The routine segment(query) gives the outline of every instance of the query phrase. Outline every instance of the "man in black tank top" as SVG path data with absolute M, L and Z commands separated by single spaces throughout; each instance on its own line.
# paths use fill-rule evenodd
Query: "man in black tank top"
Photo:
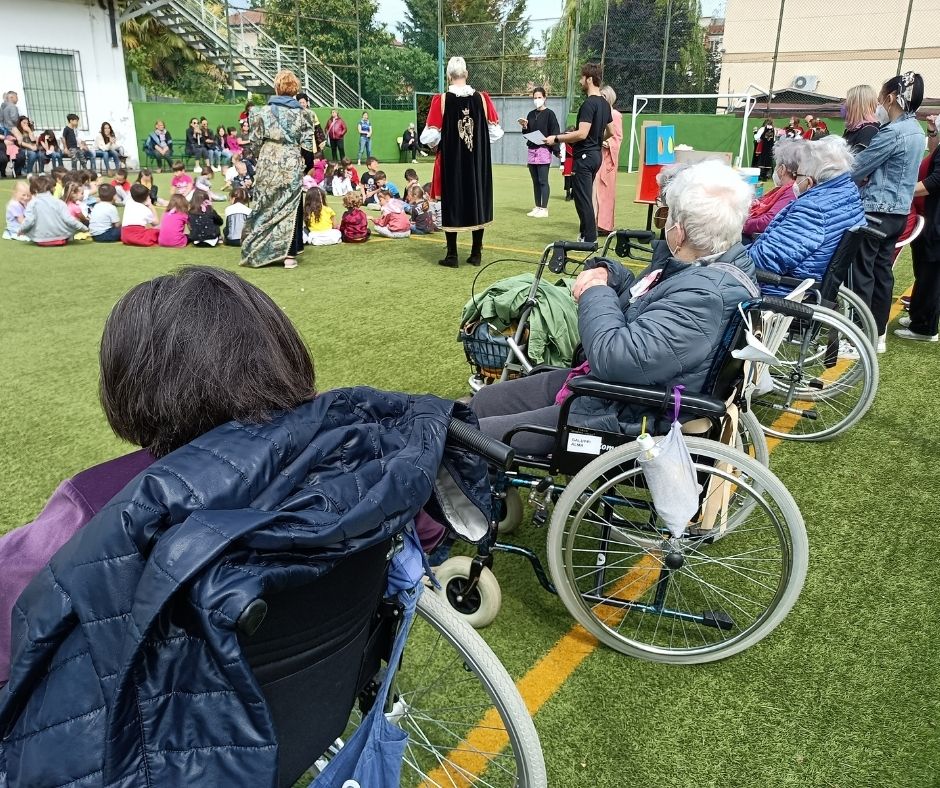
M 596 219 L 593 204 L 593 183 L 602 161 L 602 145 L 605 139 L 613 134 L 612 115 L 609 103 L 600 95 L 601 80 L 601 67 L 597 64 L 587 64 L 582 67 L 579 83 L 587 96 L 579 111 L 576 131 L 567 132 L 546 138 L 546 144 L 553 145 L 557 142 L 572 144 L 574 157 L 573 194 L 579 221 L 580 238 L 585 241 L 597 241 Z

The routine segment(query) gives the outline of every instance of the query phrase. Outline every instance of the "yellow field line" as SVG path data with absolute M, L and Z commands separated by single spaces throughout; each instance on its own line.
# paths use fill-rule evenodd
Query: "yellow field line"
M 599 642 L 579 625 L 575 625 L 516 684 L 530 714 L 534 715 L 549 698 L 564 684 L 574 671 L 598 646 Z M 465 778 L 467 774 L 480 776 L 492 758 L 508 744 L 508 736 L 504 731 L 491 731 L 502 725 L 495 708 L 491 708 L 475 728 L 445 759 L 460 765 L 461 774 L 441 767 L 430 774 L 423 785 L 453 784 L 458 787 L 472 784 Z M 647 556 L 624 576 L 617 586 L 622 590 L 628 583 L 641 585 L 633 599 L 642 595 L 655 581 L 654 573 L 642 563 L 651 557 Z M 776 431 L 790 431 L 793 427 L 792 414 L 784 414 L 771 425 Z M 899 299 L 892 308 L 889 322 L 894 320 L 903 307 Z M 780 438 L 767 438 L 768 446 L 771 450 L 781 442 Z M 477 749 L 483 752 L 465 752 L 469 749 Z

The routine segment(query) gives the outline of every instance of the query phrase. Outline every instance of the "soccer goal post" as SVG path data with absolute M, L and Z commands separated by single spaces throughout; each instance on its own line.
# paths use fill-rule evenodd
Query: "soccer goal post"
M 758 101 L 757 97 L 751 93 L 749 87 L 747 91 L 742 93 L 708 94 L 652 94 L 634 95 L 629 143 L 628 172 L 634 173 L 634 153 L 639 151 L 639 141 L 637 131 L 637 120 L 640 113 L 644 110 L 651 99 L 735 99 L 743 101 L 744 114 L 742 120 L 740 142 L 738 154 L 738 163 L 743 166 L 747 147 L 747 135 L 748 123 L 751 113 Z

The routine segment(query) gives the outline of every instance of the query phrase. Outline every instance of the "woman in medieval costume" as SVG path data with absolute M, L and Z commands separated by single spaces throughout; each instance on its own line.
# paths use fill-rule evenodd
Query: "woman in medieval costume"
M 244 226 L 241 266 L 259 267 L 282 262 L 285 268 L 296 268 L 296 257 L 303 249 L 302 231 L 303 227 L 303 160 L 301 150 L 314 151 L 314 132 L 313 115 L 294 98 L 299 89 L 299 81 L 292 71 L 280 71 L 275 78 L 276 95 L 270 98 L 267 107 L 252 109 L 249 120 L 251 145 L 259 152 L 253 187 L 253 204 Z
M 437 149 L 430 196 L 441 201 L 442 227 L 445 232 L 447 247 L 446 256 L 438 262 L 443 266 L 455 268 L 459 265 L 457 254 L 457 233 L 463 231 L 472 232 L 472 247 L 467 263 L 480 266 L 484 228 L 493 221 L 491 151 L 489 145 L 504 136 L 496 109 L 487 93 L 475 90 L 467 84 L 467 67 L 463 57 L 452 57 L 447 64 L 447 74 L 450 84 L 447 92 L 432 99 L 426 126 L 420 137 L 421 143 Z

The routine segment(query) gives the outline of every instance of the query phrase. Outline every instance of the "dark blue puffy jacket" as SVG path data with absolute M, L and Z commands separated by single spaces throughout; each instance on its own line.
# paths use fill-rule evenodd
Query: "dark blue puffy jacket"
M 845 173 L 825 183 L 815 186 L 785 207 L 772 221 L 767 228 L 747 250 L 757 268 L 792 277 L 821 280 L 845 230 L 866 224 L 858 189 L 849 174 Z M 763 288 L 765 292 L 781 294 L 780 288 Z
M 412 397 L 362 388 L 331 391 L 263 425 L 225 424 L 163 458 L 141 473 L 55 555 L 18 600 L 13 623 L 13 661 L 10 680 L 0 695 L 0 787 L 103 786 L 170 788 L 174 786 L 277 786 L 277 742 L 271 716 L 239 644 L 235 624 L 246 606 L 258 596 L 309 581 L 329 570 L 340 557 L 375 545 L 404 528 L 433 494 L 450 484 L 434 484 L 440 468 L 446 469 L 476 516 L 469 537 L 479 539 L 490 508 L 486 465 L 472 454 L 443 445 L 452 408 L 468 419 L 468 409 L 430 396 Z

